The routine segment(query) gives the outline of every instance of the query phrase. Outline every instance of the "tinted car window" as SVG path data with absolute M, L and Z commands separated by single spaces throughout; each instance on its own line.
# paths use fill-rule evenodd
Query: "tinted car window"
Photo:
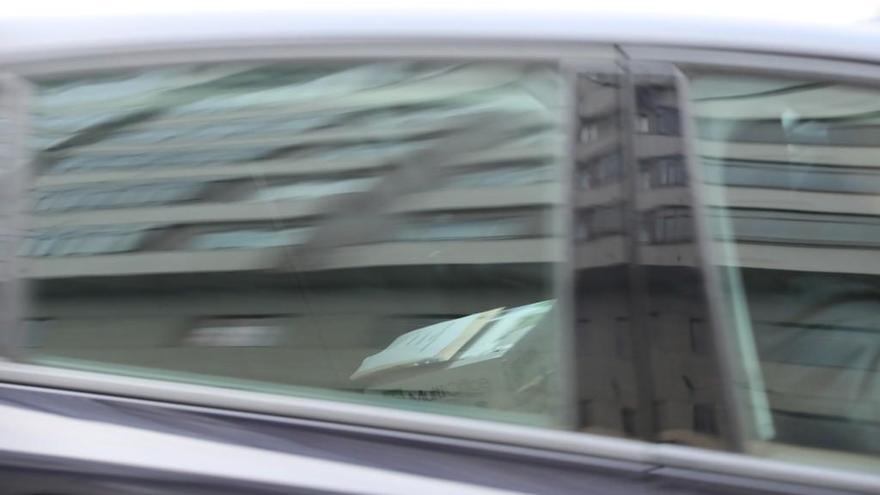
M 562 411 L 557 337 L 560 332 L 557 274 L 562 257 L 562 83 L 555 67 L 546 64 L 380 62 L 347 64 L 199 65 L 35 80 L 31 106 L 33 167 L 28 232 L 18 251 L 26 266 L 31 305 L 25 332 L 25 359 L 36 363 L 239 388 L 371 402 L 465 414 L 492 409 L 494 418 L 559 425 Z
M 786 452 L 809 458 L 811 449 L 825 449 L 875 455 L 880 454 L 880 319 L 880 279 L 877 275 L 877 247 L 880 240 L 880 212 L 876 145 L 880 136 L 877 118 L 878 90 L 829 82 L 708 74 L 695 76 L 693 101 L 711 250 L 721 283 L 721 311 L 740 354 L 740 400 L 752 424 L 752 439 L 774 443 L 755 448 L 772 454 L 781 446 L 798 446 Z
M 236 388 L 477 416 L 648 440 L 725 448 L 733 436 L 725 404 L 699 264 L 676 81 L 670 71 L 625 71 L 612 64 L 564 74 L 554 64 L 376 62 L 372 63 L 186 66 L 33 80 L 30 144 L 33 156 L 26 236 L 18 246 L 29 294 L 21 357 L 33 363 Z

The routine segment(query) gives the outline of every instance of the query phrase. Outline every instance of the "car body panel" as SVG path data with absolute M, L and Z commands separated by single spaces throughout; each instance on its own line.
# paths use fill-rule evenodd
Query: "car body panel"
M 740 456 L 555 431 L 535 433 L 530 428 L 502 425 L 494 429 L 475 421 L 286 397 L 273 401 L 257 394 L 172 384 L 165 390 L 148 380 L 109 377 L 103 381 L 92 374 L 4 363 L 0 387 L 0 414 L 7 418 L 0 443 L 0 475 L 7 484 L 0 493 L 498 493 L 836 493 L 834 485 L 856 492 L 880 492 L 876 477 L 825 471 Z M 267 15 L 263 14 L 152 16 L 140 18 L 24 19 L 0 21 L 0 64 L 13 73 L 38 73 L 113 66 L 177 63 L 197 59 L 396 57 L 412 56 L 563 59 L 567 61 L 613 59 L 625 54 L 663 60 L 656 50 L 680 46 L 705 55 L 702 50 L 737 51 L 740 58 L 754 53 L 833 58 L 835 62 L 880 62 L 880 34 L 872 25 L 837 27 L 579 12 L 486 14 L 404 11 L 393 13 L 339 12 Z M 59 389 L 77 379 L 90 394 Z M 39 383 L 44 387 L 12 385 L 16 382 Z M 158 396 L 167 402 L 143 400 Z
M 9 486 L 52 489 L 64 480 L 74 482 L 77 490 L 63 493 L 140 493 L 145 486 L 157 493 L 410 493 L 472 493 L 477 494 L 526 493 L 559 494 L 592 493 L 739 493 L 851 493 L 730 475 L 708 474 L 685 468 L 667 468 L 660 465 L 468 441 L 450 442 L 426 435 L 391 435 L 378 429 L 340 428 L 339 424 L 240 413 L 30 387 L 4 385 L 0 387 L 0 406 L 5 422 L 4 444 L 0 448 L 0 473 Z

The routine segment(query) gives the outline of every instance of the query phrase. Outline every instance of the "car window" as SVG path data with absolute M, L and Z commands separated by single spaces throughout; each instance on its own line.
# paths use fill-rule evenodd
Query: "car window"
M 31 79 L 28 147 L 32 155 L 26 233 L 17 248 L 29 297 L 18 357 L 37 364 L 281 394 L 357 402 L 720 449 L 734 445 L 699 264 L 676 77 L 668 69 L 624 71 L 617 63 L 563 70 L 558 63 L 381 61 L 352 63 L 206 64 Z
M 821 452 L 836 451 L 874 456 L 880 453 L 880 283 L 876 251 L 880 238 L 880 170 L 877 165 L 879 91 L 873 88 L 829 82 L 742 75 L 696 73 L 692 79 L 692 100 L 697 136 L 696 148 L 705 201 L 709 250 L 717 272 L 720 311 L 739 359 L 738 397 L 749 422 L 753 450 L 771 455 L 790 455 L 830 462 Z M 876 471 L 876 458 L 858 461 L 848 458 L 843 465 L 852 466 L 863 462 Z
M 24 359 L 34 363 L 286 394 L 305 395 L 479 416 L 490 410 L 493 418 L 537 424 L 561 425 L 560 360 L 555 342 L 561 331 L 558 275 L 563 251 L 561 194 L 565 144 L 562 79 L 555 64 L 492 62 L 471 63 L 390 61 L 386 62 L 191 65 L 46 78 L 32 81 L 29 144 L 33 158 L 27 233 L 17 253 L 25 264 L 30 307 L 24 332 Z

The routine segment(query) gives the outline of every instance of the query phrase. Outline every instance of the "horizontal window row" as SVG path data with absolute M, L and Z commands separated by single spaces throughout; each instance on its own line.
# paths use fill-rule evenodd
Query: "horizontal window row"
M 880 246 L 880 216 L 864 215 L 839 215 L 824 213 L 738 209 L 731 209 L 726 211 L 715 210 L 712 215 L 716 219 L 730 222 L 736 240 L 740 242 L 789 243 L 820 247 L 865 247 L 869 248 Z
M 138 251 L 170 251 L 198 249 L 252 249 L 302 245 L 312 240 L 318 229 L 308 224 L 293 227 L 246 225 L 228 227 L 195 225 L 186 227 L 170 225 L 144 224 L 124 225 L 85 226 L 46 230 L 28 234 L 18 255 L 32 257 L 46 257 L 111 254 Z M 430 216 L 388 217 L 372 217 L 374 230 L 351 241 L 340 240 L 344 245 L 383 242 L 410 242 L 427 241 L 512 239 L 548 236 L 552 233 L 542 226 L 540 211 L 524 213 L 513 212 L 492 216 L 482 215 L 442 214 Z
M 97 154 L 47 153 L 44 159 L 46 172 L 54 174 L 95 171 L 132 170 L 154 167 L 199 167 L 203 168 L 236 165 L 243 167 L 262 162 L 282 163 L 293 172 L 299 170 L 302 163 L 329 165 L 336 163 L 375 167 L 394 163 L 407 157 L 416 156 L 433 146 L 444 144 L 424 134 L 423 139 L 400 142 L 382 142 L 369 137 L 360 136 L 332 145 L 319 143 L 310 145 L 284 140 L 266 144 L 252 143 L 230 146 L 222 142 L 203 146 L 199 149 L 187 149 L 179 150 L 158 148 L 148 152 L 144 150 L 130 153 L 119 151 Z M 463 163 L 496 160 L 507 157 L 525 147 L 531 147 L 529 155 L 548 157 L 555 155 L 560 141 L 550 135 L 538 133 L 524 138 L 519 137 L 487 139 L 486 147 L 477 152 L 459 153 L 452 157 L 454 163 Z
M 710 183 L 739 187 L 747 187 L 777 189 L 793 191 L 808 191 L 865 194 L 875 194 L 880 192 L 880 170 L 869 166 L 857 167 L 850 166 L 802 163 L 787 163 L 730 159 L 724 160 L 712 157 L 703 157 L 701 161 L 705 180 Z
M 307 200 L 343 194 L 362 193 L 381 187 L 382 175 L 354 176 L 344 174 L 332 177 L 308 175 L 296 178 L 273 177 L 269 179 L 250 178 L 232 181 L 182 179 L 184 180 L 128 184 L 124 182 L 89 184 L 73 187 L 40 188 L 33 193 L 33 212 L 41 213 L 122 208 L 129 207 L 166 205 L 197 202 L 235 202 Z M 438 189 L 492 188 L 526 186 L 557 181 L 556 172 L 547 163 L 501 165 L 445 169 L 434 186 Z

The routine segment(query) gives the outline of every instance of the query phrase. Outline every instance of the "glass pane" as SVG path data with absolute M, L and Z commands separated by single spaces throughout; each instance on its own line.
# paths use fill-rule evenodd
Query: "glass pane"
M 31 299 L 25 359 L 36 363 L 287 394 L 298 394 L 478 416 L 490 411 L 493 419 L 562 426 L 564 408 L 557 340 L 566 329 L 559 319 L 558 275 L 564 252 L 561 205 L 565 133 L 561 130 L 565 89 L 555 65 L 538 63 L 428 63 L 403 61 L 347 64 L 197 65 L 34 81 L 30 231 L 19 255 L 26 260 Z
M 579 418 L 581 427 L 587 431 L 655 441 L 719 449 L 730 447 L 729 415 L 727 410 L 704 298 L 704 288 L 693 235 L 692 200 L 684 161 L 676 79 L 667 67 L 633 66 L 630 73 L 586 74 L 578 83 L 584 99 L 579 106 L 578 176 L 575 194 L 576 321 L 575 336 L 577 346 Z
M 706 74 L 693 76 L 693 102 L 698 138 L 697 148 L 707 209 L 712 255 L 718 271 L 722 301 L 720 310 L 739 355 L 739 399 L 750 421 L 753 451 L 875 470 L 880 466 L 880 365 L 880 257 L 880 169 L 878 165 L 880 90 L 829 82 L 760 77 Z M 864 457 L 832 455 L 831 451 L 860 454 Z

